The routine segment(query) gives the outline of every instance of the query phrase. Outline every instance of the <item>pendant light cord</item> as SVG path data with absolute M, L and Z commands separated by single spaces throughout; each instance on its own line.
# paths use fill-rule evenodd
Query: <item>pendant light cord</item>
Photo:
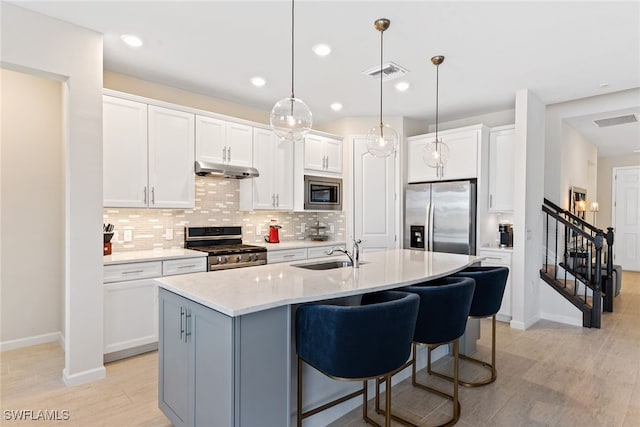
M 436 72 L 436 131 L 435 129 L 436 137 L 436 145 L 439 143 L 438 138 L 438 131 L 439 109 L 439 63 L 436 67 L 437 71 Z
M 294 8 L 294 0 L 292 0 L 291 5 L 291 99 L 295 98 L 294 93 L 294 46 Z
M 384 30 L 379 33 L 381 33 L 380 52 L 380 121 L 381 135 L 382 137 L 383 121 L 383 89 L 382 91 L 383 85 L 383 46 L 384 46 L 383 42 Z

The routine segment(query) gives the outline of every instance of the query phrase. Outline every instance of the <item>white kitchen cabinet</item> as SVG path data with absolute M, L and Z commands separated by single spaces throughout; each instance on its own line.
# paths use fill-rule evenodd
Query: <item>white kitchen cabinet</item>
M 105 363 L 156 349 L 158 340 L 158 289 L 153 278 L 170 275 L 206 271 L 206 257 L 195 257 L 158 261 L 136 262 L 108 265 L 104 267 L 104 345 L 103 350 Z
M 259 172 L 259 177 L 243 180 L 240 184 L 241 193 L 240 204 L 240 210 L 252 210 L 293 211 L 293 203 L 294 147 L 293 141 L 279 138 L 270 129 L 254 128 L 253 143 L 253 165 Z
M 252 167 L 252 150 L 253 130 L 252 126 L 227 121 L 207 116 L 196 115 L 195 119 L 196 133 L 196 160 L 209 162 Z
M 103 163 L 104 207 L 193 208 L 195 204 L 194 193 L 194 115 L 185 112 L 105 95 L 103 99 Z
M 509 212 L 513 211 L 514 186 L 514 160 L 513 162 L 515 139 L 515 127 L 512 125 L 491 129 L 489 140 L 489 191 L 488 210 L 491 212 Z
M 316 171 L 320 172 L 342 174 L 342 140 L 330 138 L 323 136 L 310 134 L 305 138 L 304 149 L 304 169 L 311 174 Z
M 485 259 L 481 261 L 482 266 L 493 266 L 508 267 L 510 271 L 508 276 L 501 307 L 496 316 L 496 319 L 505 322 L 510 322 L 512 318 L 511 303 L 511 263 L 512 253 L 509 249 L 487 248 L 481 248 L 478 252 L 478 257 L 485 257 Z
M 270 250 L 267 251 L 267 263 L 270 264 L 276 263 L 293 261 L 300 260 L 307 260 L 307 248 L 298 248 L 296 249 Z
M 430 168 L 423 160 L 424 150 L 427 144 L 435 139 L 435 133 L 407 138 L 408 182 L 429 182 L 443 180 L 471 179 L 478 177 L 478 159 L 479 147 L 485 131 L 483 125 L 477 125 L 463 128 L 444 131 L 438 133 L 439 139 L 449 147 L 449 157 L 442 171 L 437 168 Z

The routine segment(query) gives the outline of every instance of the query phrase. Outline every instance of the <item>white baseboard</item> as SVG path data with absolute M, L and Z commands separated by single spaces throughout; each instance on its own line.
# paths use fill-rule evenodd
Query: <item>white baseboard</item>
M 53 332 L 51 333 L 44 334 L 7 341 L 0 342 L 0 351 L 7 351 L 47 343 L 58 343 L 64 350 L 64 337 L 61 332 Z
M 73 386 L 82 384 L 106 378 L 106 370 L 104 366 L 100 366 L 102 367 L 95 368 L 71 375 L 68 374 L 67 369 L 63 369 L 63 381 L 66 386 Z
M 550 313 L 541 313 L 540 316 L 543 319 L 565 324 L 582 327 L 582 317 L 580 314 L 579 318 L 561 315 Z
M 511 320 L 510 323 L 510 327 L 514 329 L 521 330 L 526 330 L 524 322 L 513 320 Z

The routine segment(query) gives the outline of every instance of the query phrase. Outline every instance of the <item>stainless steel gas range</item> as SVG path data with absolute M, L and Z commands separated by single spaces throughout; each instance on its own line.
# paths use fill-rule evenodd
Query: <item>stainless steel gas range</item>
M 185 242 L 184 247 L 188 249 L 202 251 L 208 253 L 207 271 L 211 271 L 260 265 L 267 264 L 267 251 L 265 247 L 242 244 L 242 227 L 238 226 L 232 226 L 230 227 L 185 227 Z

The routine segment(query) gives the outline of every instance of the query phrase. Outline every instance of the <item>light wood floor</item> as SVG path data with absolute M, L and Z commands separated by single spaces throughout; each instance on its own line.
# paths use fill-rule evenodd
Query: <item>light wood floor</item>
M 541 321 L 526 331 L 513 330 L 499 321 L 497 332 L 497 358 L 498 380 L 491 385 L 474 389 L 461 388 L 462 417 L 458 425 L 465 427 L 474 426 L 575 426 L 586 427 L 615 426 L 640 427 L 640 273 L 624 272 L 622 293 L 615 299 L 615 313 L 604 313 L 602 329 L 588 329 Z M 65 387 L 60 379 L 65 357 L 58 345 L 40 345 L 28 348 L 0 353 L 1 407 L 0 426 L 49 425 L 102 426 L 137 426 L 154 427 L 171 425 L 157 407 L 157 353 L 151 353 L 106 365 L 108 378 L 82 386 Z M 412 388 L 409 382 L 405 381 L 393 388 L 394 409 L 416 422 L 434 425 L 448 416 L 451 403 Z M 42 421 L 20 422 L 7 420 L 5 410 L 69 410 L 70 421 Z M 489 357 L 490 322 L 482 320 L 482 338 L 478 343 L 479 357 Z M 352 427 L 366 424 L 360 419 L 361 410 L 356 410 L 331 425 Z M 421 374 L 421 380 L 447 388 L 450 384 Z M 450 366 L 450 360 L 441 360 L 435 366 L 446 371 Z M 474 376 L 478 373 L 464 367 L 460 375 Z

